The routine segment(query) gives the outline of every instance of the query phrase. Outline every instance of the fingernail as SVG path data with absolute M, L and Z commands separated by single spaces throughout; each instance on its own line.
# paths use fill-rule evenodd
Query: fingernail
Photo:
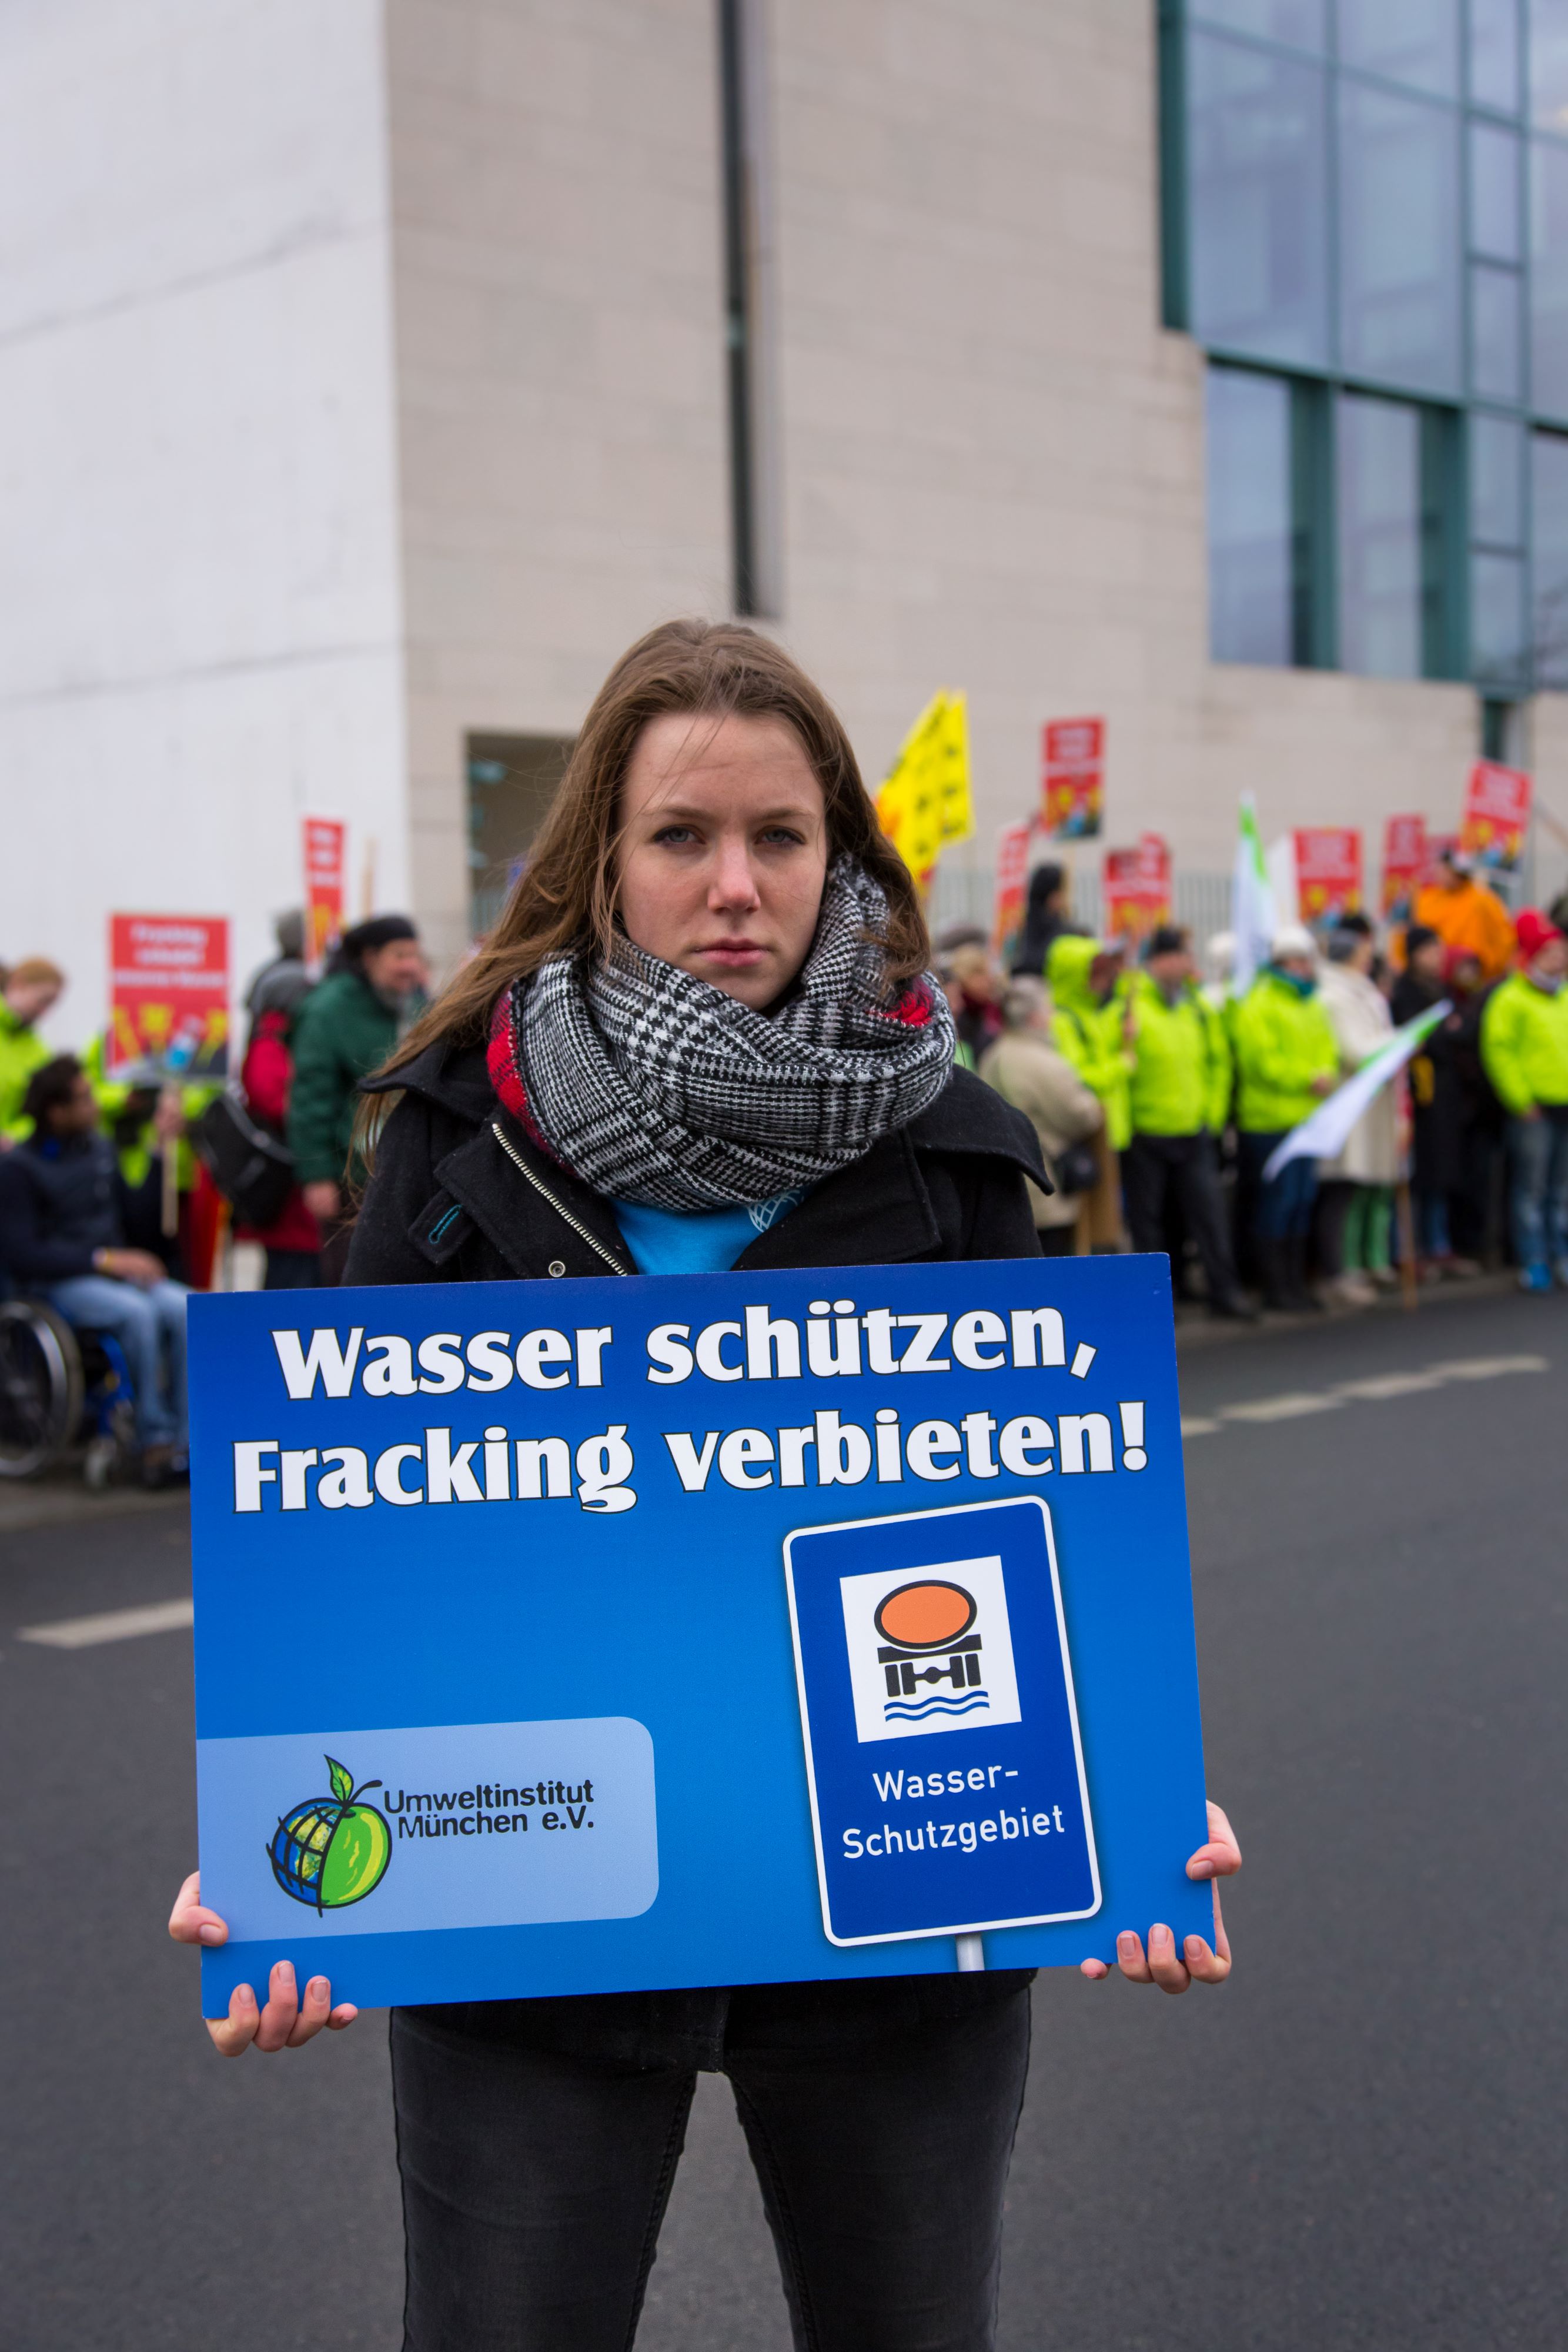
M 1172 1932 L 1168 1927 L 1162 1924 L 1157 1924 L 1151 1928 L 1150 1940 L 1151 1945 L 1159 1945 L 1162 1948 L 1172 1946 L 1174 1941 Z
M 326 1978 L 318 1976 L 310 1979 L 307 1987 L 307 1997 L 317 2001 L 326 2000 L 329 1994 L 329 1982 Z
M 295 1980 L 295 1973 L 291 1963 L 285 1960 L 277 1964 L 276 1973 L 282 1983 L 292 1987 Z
M 199 1930 L 199 1938 L 202 1943 L 211 1945 L 221 1941 L 225 1931 L 214 1923 L 203 1924 Z
M 254 1990 L 247 1984 L 243 1984 L 235 1988 L 235 1998 L 242 2008 L 253 2009 L 256 2006 Z
M 1186 1937 L 1184 1948 L 1185 1953 L 1189 1960 L 1200 1958 L 1204 1956 L 1206 1948 L 1202 1938 L 1195 1935 Z

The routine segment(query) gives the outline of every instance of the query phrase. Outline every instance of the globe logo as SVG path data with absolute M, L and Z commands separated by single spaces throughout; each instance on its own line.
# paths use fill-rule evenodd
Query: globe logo
M 360 1801 L 365 1790 L 382 1786 L 381 1780 L 371 1780 L 356 1789 L 349 1769 L 327 1755 L 332 1796 L 304 1801 L 281 1818 L 267 1851 L 277 1883 L 287 1895 L 321 1913 L 362 1900 L 373 1891 L 385 1873 L 392 1846 L 390 1826 L 382 1811 Z

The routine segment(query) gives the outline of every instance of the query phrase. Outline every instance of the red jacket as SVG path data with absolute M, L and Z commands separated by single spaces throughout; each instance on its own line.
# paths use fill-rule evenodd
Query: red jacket
M 271 1010 L 260 1013 L 254 1023 L 241 1072 L 241 1084 L 253 1118 L 281 1137 L 286 1131 L 292 1060 L 287 1043 L 288 1018 L 282 1011 Z M 319 1230 L 297 1185 L 291 1192 L 278 1218 L 265 1230 L 237 1224 L 236 1238 L 259 1242 L 270 1249 L 315 1253 L 321 1247 Z

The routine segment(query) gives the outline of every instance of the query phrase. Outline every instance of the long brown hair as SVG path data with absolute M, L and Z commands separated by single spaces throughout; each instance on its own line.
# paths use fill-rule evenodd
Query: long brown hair
M 769 639 L 745 626 L 683 618 L 658 625 L 617 661 L 589 710 L 551 809 L 502 914 L 477 952 L 402 1040 L 385 1067 L 395 1069 L 437 1041 L 461 1046 L 484 1041 L 500 993 L 556 953 L 595 940 L 603 953 L 612 947 L 616 918 L 621 794 L 633 746 L 649 721 L 667 713 L 779 719 L 798 736 L 824 794 L 829 860 L 846 852 L 871 874 L 884 893 L 888 912 L 883 938 L 890 994 L 926 967 L 931 955 L 928 935 L 913 877 L 880 826 L 844 728 L 825 697 L 789 656 Z

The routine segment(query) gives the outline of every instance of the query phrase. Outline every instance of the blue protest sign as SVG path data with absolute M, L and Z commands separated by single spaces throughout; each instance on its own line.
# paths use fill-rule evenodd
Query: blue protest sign
M 206 2012 L 286 1956 L 361 2005 L 927 1971 L 957 1965 L 956 1937 L 978 1938 L 988 1968 L 1108 1958 L 1120 1927 L 1208 1933 L 1210 1897 L 1182 1868 L 1207 1832 L 1168 1276 L 1163 1258 L 1099 1258 L 195 1297 L 191 1307 L 199 1803 L 204 1897 L 231 1921 L 231 1943 L 203 1957 Z

